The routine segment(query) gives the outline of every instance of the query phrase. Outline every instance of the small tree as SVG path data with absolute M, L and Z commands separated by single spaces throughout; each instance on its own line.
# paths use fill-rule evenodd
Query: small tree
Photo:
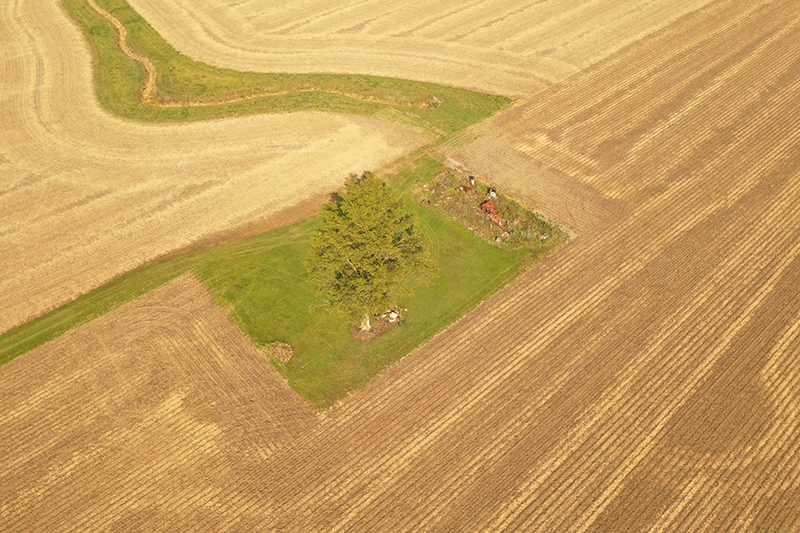
M 312 238 L 312 256 L 309 266 L 313 277 L 321 291 L 353 320 L 360 318 L 362 331 L 371 329 L 370 316 L 386 310 L 395 305 L 398 297 L 408 292 L 408 277 L 413 273 L 424 274 L 431 268 L 424 252 L 423 238 L 414 224 L 412 216 L 404 211 L 402 203 L 394 198 L 384 183 L 370 173 L 364 173 L 360 178 L 352 177 L 347 181 L 345 191 L 323 207 L 321 215 L 323 226 Z

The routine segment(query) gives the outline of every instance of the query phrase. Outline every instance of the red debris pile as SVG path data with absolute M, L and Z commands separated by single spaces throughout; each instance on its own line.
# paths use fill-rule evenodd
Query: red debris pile
M 495 205 L 492 199 L 487 200 L 480 204 L 480 209 L 487 214 L 490 220 L 499 227 L 505 231 L 507 229 L 505 225 L 498 215 L 496 206 Z
M 493 200 L 487 200 L 480 204 L 481 210 L 491 215 L 497 216 L 497 210 L 494 204 Z

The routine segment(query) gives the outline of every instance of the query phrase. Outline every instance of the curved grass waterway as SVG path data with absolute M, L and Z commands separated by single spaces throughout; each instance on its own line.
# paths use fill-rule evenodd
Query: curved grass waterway
M 65 9 L 84 32 L 94 55 L 96 91 L 101 104 L 110 112 L 131 120 L 157 122 L 200 120 L 250 114 L 316 110 L 376 116 L 388 120 L 411 125 L 437 136 L 446 136 L 488 117 L 510 103 L 508 98 L 434 84 L 392 78 L 342 74 L 293 74 L 241 72 L 212 66 L 194 60 L 176 51 L 137 13 L 123 0 L 62 0 Z

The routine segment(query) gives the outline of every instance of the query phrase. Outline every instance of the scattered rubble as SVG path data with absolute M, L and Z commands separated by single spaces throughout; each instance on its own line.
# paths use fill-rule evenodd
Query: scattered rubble
M 403 314 L 408 309 L 391 309 L 383 313 L 374 315 L 371 320 L 371 329 L 367 331 L 361 331 L 360 324 L 353 324 L 350 328 L 352 334 L 358 339 L 362 341 L 367 341 L 386 332 L 396 326 L 401 325 Z
M 465 170 L 447 169 L 429 182 L 418 187 L 422 205 L 435 206 L 445 211 L 464 227 L 492 244 L 505 248 L 535 247 L 546 246 L 566 240 L 566 235 L 554 225 L 499 193 L 496 187 L 478 183 L 474 175 L 467 174 Z

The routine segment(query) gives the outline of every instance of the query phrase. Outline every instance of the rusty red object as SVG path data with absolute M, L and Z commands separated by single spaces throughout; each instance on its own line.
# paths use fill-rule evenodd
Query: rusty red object
M 497 210 L 492 200 L 487 200 L 480 204 L 481 209 L 489 214 L 497 216 Z
M 506 229 L 505 225 L 498 215 L 496 206 L 492 200 L 487 200 L 480 204 L 480 209 L 488 214 L 489 219 L 495 224 L 505 231 Z

